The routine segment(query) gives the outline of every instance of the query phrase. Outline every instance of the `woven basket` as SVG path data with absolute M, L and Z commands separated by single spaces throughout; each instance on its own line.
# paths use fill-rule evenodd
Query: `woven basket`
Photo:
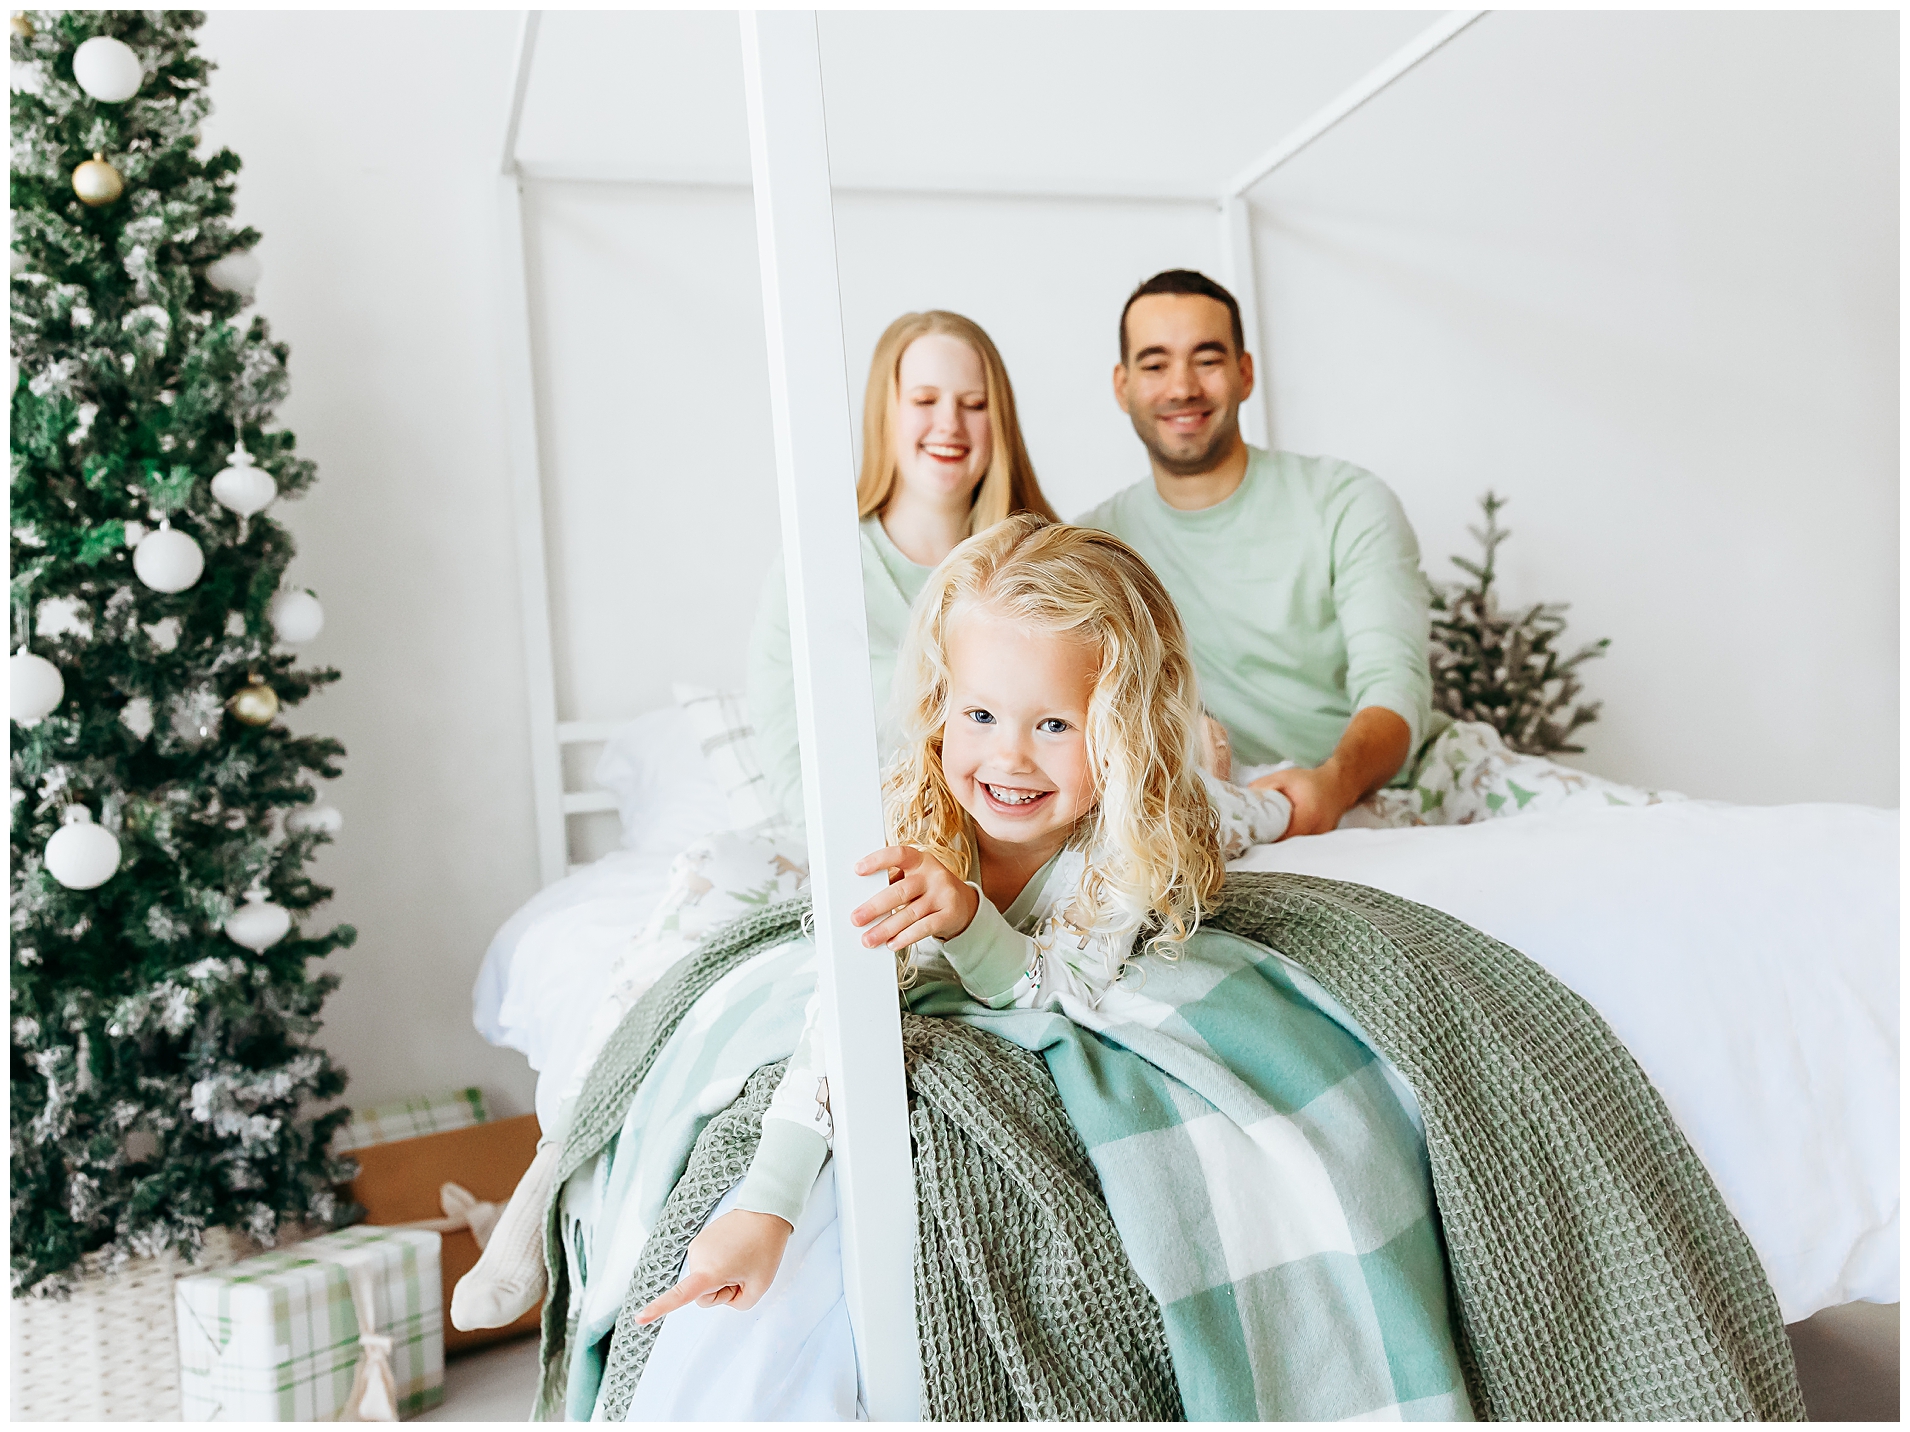
M 180 1275 L 224 1267 L 260 1251 L 259 1244 L 229 1229 L 209 1230 L 200 1260 L 192 1264 L 174 1254 L 131 1260 L 116 1273 L 104 1271 L 99 1255 L 88 1255 L 79 1287 L 67 1298 L 15 1298 L 11 1300 L 10 1408 L 13 1420 L 66 1421 L 178 1421 L 182 1415 L 173 1283 Z M 298 1230 L 285 1230 L 279 1242 L 296 1241 Z

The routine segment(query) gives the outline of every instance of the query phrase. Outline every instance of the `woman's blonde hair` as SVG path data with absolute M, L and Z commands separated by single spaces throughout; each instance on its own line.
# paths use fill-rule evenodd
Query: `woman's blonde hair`
M 916 602 L 892 687 L 893 708 L 903 741 L 885 776 L 885 806 L 892 840 L 920 847 L 965 879 L 975 870 L 965 814 L 948 788 L 940 757 L 951 695 L 947 655 L 950 624 L 963 609 L 982 608 L 1037 630 L 1088 642 L 1099 656 L 1084 734 L 1098 799 L 1072 838 L 1089 854 L 1070 922 L 1094 930 L 1159 926 L 1150 945 L 1177 944 L 1192 934 L 1225 878 L 1215 813 L 1196 770 L 1201 712 L 1195 672 L 1177 612 L 1158 578 L 1133 549 L 1107 533 L 1020 514 L 966 540 L 938 567 Z
M 1041 491 L 1019 427 L 1012 387 L 1002 357 L 983 329 L 968 318 L 943 310 L 903 314 L 884 331 L 872 356 L 863 412 L 863 446 L 857 493 L 859 517 L 878 513 L 890 499 L 899 474 L 892 435 L 900 399 L 899 366 L 904 352 L 918 337 L 939 333 L 959 339 L 975 351 L 982 365 L 992 444 L 991 462 L 974 495 L 969 531 L 978 534 L 1012 514 L 1032 511 L 1051 521 L 1059 520 Z

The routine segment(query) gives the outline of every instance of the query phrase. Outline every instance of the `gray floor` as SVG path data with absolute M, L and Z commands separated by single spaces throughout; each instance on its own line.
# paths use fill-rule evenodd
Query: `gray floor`
M 1828 1309 L 1788 1329 L 1796 1357 L 1800 1382 L 1812 1421 L 1898 1421 L 1901 1417 L 1899 1386 L 1899 1304 L 1854 1303 Z
M 1808 1409 L 1813 1421 L 1899 1421 L 1899 1305 L 1859 1304 L 1830 1309 L 1789 1328 Z M 502 1422 L 528 1420 L 536 1386 L 538 1341 L 530 1336 L 451 1359 L 446 1366 L 446 1401 L 418 1421 Z
M 446 1365 L 446 1398 L 439 1407 L 412 1420 L 427 1422 L 516 1422 L 529 1421 L 537 1384 L 539 1339 L 535 1336 L 528 1336 L 449 1358 Z

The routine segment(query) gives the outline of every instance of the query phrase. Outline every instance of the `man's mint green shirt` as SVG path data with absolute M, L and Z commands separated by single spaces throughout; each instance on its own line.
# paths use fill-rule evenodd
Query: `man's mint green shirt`
M 1151 476 L 1083 515 L 1077 523 L 1111 532 L 1136 549 L 1161 578 L 1183 619 L 1207 710 L 1229 730 L 1238 763 L 1261 764 L 1290 759 L 1311 768 L 1328 759 L 1357 709 L 1387 707 L 1408 721 L 1414 752 L 1431 732 L 1431 685 L 1428 661 L 1429 595 L 1414 534 L 1393 492 L 1374 475 L 1340 460 L 1252 449 L 1242 486 L 1222 502 L 1200 511 L 1176 511 L 1161 498 Z
M 784 562 L 779 551 L 766 577 L 747 658 L 747 694 L 756 750 L 771 789 L 788 819 L 800 827 L 804 822 L 801 762 L 795 705 L 795 689 Z M 900 645 L 907 631 L 911 605 L 934 569 L 913 562 L 896 547 L 876 515 L 872 514 L 859 523 L 861 558 L 872 689 L 877 711 L 880 754 L 886 760 L 894 740 L 884 718 Z

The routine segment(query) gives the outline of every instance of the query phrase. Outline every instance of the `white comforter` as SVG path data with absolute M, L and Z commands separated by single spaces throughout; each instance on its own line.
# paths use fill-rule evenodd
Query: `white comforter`
M 1296 871 L 1367 884 L 1444 910 L 1525 952 L 1593 1004 L 1641 1062 L 1703 1159 L 1762 1259 L 1788 1322 L 1849 1300 L 1898 1300 L 1898 815 L 1856 806 L 1740 807 L 1693 801 L 1633 809 L 1523 816 L 1468 826 L 1345 831 L 1255 848 L 1233 868 Z M 618 854 L 544 891 L 495 941 L 477 989 L 478 1028 L 490 1039 L 525 1050 L 542 1073 L 540 1095 L 559 1086 L 617 943 L 636 932 L 660 896 L 661 862 Z

